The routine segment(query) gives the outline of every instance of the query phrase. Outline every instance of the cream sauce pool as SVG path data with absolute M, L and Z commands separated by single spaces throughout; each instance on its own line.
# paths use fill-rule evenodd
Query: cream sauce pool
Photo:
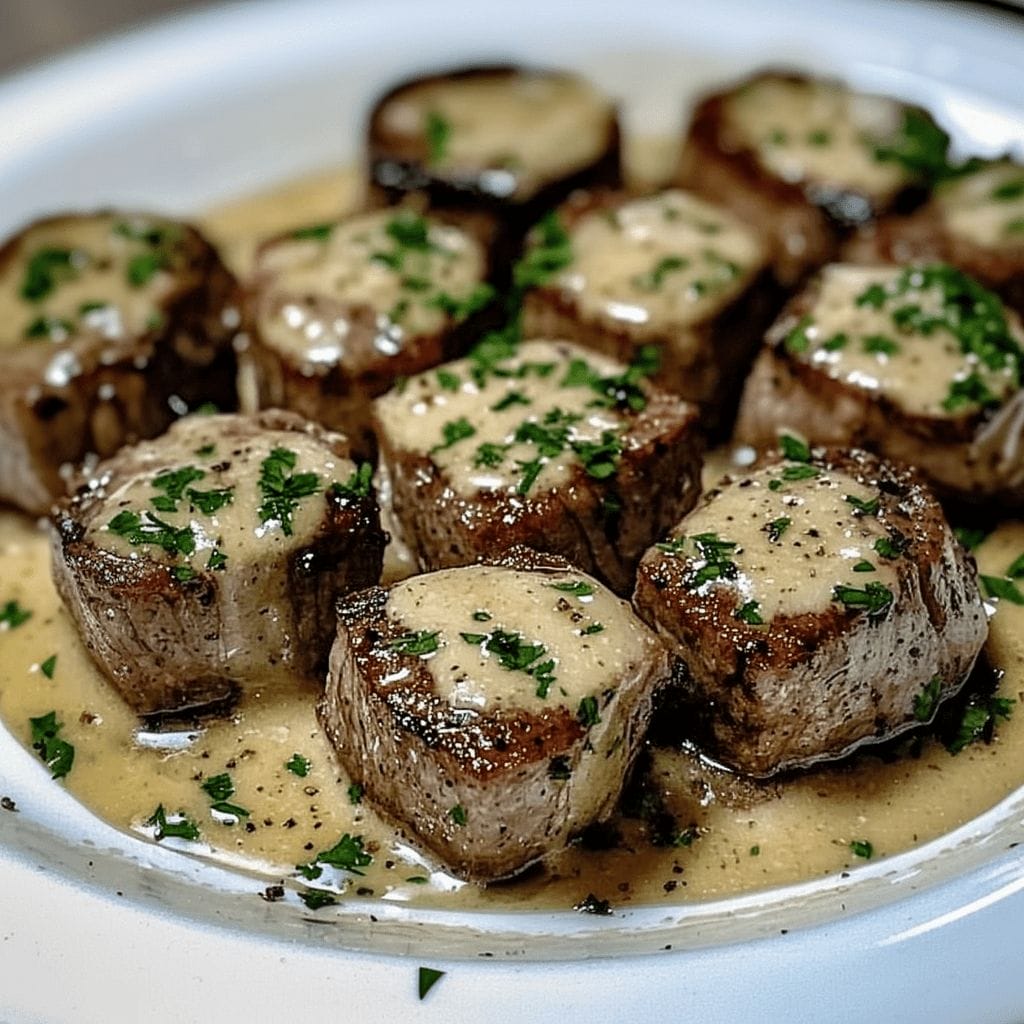
M 991 662 L 1005 671 L 998 694 L 1015 702 L 1009 719 L 999 721 L 992 743 L 974 743 L 955 756 L 934 740 L 926 740 L 918 757 L 885 762 L 867 754 L 740 797 L 695 767 L 694 760 L 670 751 L 657 751 L 652 774 L 659 796 L 686 829 L 687 843 L 653 848 L 630 819 L 619 822 L 625 840 L 616 850 L 569 848 L 546 870 L 489 890 L 460 883 L 424 864 L 401 836 L 369 810 L 335 762 L 313 714 L 318 685 L 297 679 L 293 694 L 270 697 L 255 689 L 231 716 L 179 734 L 146 734 L 92 664 L 50 582 L 48 540 L 33 522 L 12 512 L 0 512 L 0 612 L 12 601 L 32 615 L 16 626 L 0 625 L 0 715 L 11 733 L 28 746 L 32 740 L 29 720 L 55 712 L 64 739 L 75 747 L 74 765 L 61 784 L 102 818 L 142 839 L 153 838 L 152 815 L 161 805 L 170 823 L 185 815 L 199 830 L 199 839 L 164 838 L 164 842 L 261 875 L 253 890 L 283 881 L 301 891 L 307 884 L 296 870 L 349 834 L 360 836 L 373 861 L 358 874 L 326 874 L 311 885 L 346 893 L 453 907 L 568 908 L 592 893 L 616 905 L 701 900 L 833 874 L 862 863 L 850 845 L 870 841 L 876 859 L 933 839 L 981 814 L 1024 782 L 1024 607 L 1003 602 L 995 615 L 988 651 Z M 251 266 L 252 238 L 336 215 L 341 202 L 351 202 L 359 192 L 351 176 L 332 174 L 223 210 L 209 217 L 205 225 L 237 267 Z M 982 572 L 1000 576 L 1024 549 L 1024 524 L 1004 524 L 977 552 Z M 227 773 L 234 788 L 228 800 L 248 815 L 220 814 L 202 783 Z

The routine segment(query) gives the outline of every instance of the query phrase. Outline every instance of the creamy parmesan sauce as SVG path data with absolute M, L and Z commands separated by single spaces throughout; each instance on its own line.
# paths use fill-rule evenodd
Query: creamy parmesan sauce
M 497 568 L 484 568 L 473 571 L 447 570 L 397 583 L 388 597 L 386 615 L 413 633 L 437 630 L 440 608 L 448 626 L 439 634 L 437 651 L 427 655 L 439 692 L 453 707 L 489 711 L 513 707 L 538 712 L 555 705 L 565 705 L 575 713 L 583 697 L 599 695 L 614 685 L 627 666 L 641 662 L 646 646 L 643 632 L 629 606 L 600 585 L 571 572 L 540 583 L 536 574 Z M 543 647 L 534 664 L 554 663 L 549 673 L 554 677 L 545 696 L 539 695 L 536 676 L 502 667 L 486 641 L 479 639 L 497 630 L 518 634 L 526 645 Z
M 613 409 L 594 408 L 595 391 L 584 383 L 567 387 L 565 382 L 573 360 L 582 360 L 602 377 L 623 373 L 623 366 L 596 353 L 563 343 L 532 341 L 521 345 L 517 358 L 503 361 L 503 368 L 515 375 L 489 375 L 481 386 L 472 376 L 473 362 L 468 359 L 445 364 L 440 377 L 435 369 L 411 378 L 404 389 L 386 395 L 376 403 L 377 414 L 395 448 L 430 457 L 457 492 L 469 496 L 480 490 L 516 490 L 525 480 L 522 464 L 541 459 L 541 468 L 526 493 L 534 496 L 561 485 L 581 463 L 571 443 L 596 443 L 609 432 L 619 437 L 624 421 Z M 539 446 L 529 440 L 516 440 L 517 431 L 524 423 L 545 424 L 555 415 L 561 424 L 572 420 L 564 450 L 548 457 L 541 455 Z M 445 439 L 445 426 L 464 422 L 473 430 L 450 445 Z M 481 445 L 493 446 L 501 452 L 482 462 Z
M 418 84 L 391 100 L 381 112 L 382 126 L 387 133 L 408 137 L 430 137 L 430 120 L 445 125 L 444 140 L 428 164 L 435 173 L 484 171 L 487 191 L 525 202 L 550 182 L 592 164 L 609 145 L 614 112 L 607 99 L 585 80 L 569 75 L 527 73 L 447 79 Z
M 832 82 L 816 80 L 791 80 L 769 76 L 756 79 L 727 98 L 723 113 L 728 128 L 740 146 L 752 150 L 764 169 L 786 182 L 822 184 L 860 192 L 882 205 L 911 180 L 900 163 L 876 159 L 875 144 L 896 134 L 902 125 L 902 104 L 887 97 L 859 94 Z
M 785 344 L 789 350 L 834 378 L 863 389 L 880 393 L 909 414 L 936 417 L 950 415 L 944 405 L 950 394 L 951 383 L 977 373 L 991 393 L 1002 401 L 1018 388 L 1009 369 L 995 370 L 963 351 L 954 333 L 941 327 L 928 333 L 895 323 L 894 310 L 912 303 L 929 316 L 942 316 L 942 292 L 936 287 L 919 288 L 911 294 L 888 298 L 879 306 L 862 301 L 871 286 L 891 288 L 903 272 L 900 268 L 833 264 L 822 269 L 820 289 L 800 329 L 807 338 L 807 345 L 790 337 Z
M 328 448 L 294 443 L 300 435 L 286 431 L 266 431 L 257 437 L 231 438 L 219 433 L 214 418 L 193 417 L 175 426 L 175 436 L 184 450 L 178 459 L 169 462 L 159 446 L 144 444 L 138 450 L 142 465 L 139 471 L 108 492 L 110 515 L 91 524 L 85 539 L 101 548 L 131 558 L 143 557 L 162 563 L 189 566 L 195 573 L 205 570 L 215 550 L 233 567 L 281 558 L 287 551 L 307 543 L 325 514 L 327 489 L 334 482 L 345 483 L 355 471 L 355 464 L 332 453 Z M 285 475 L 316 474 L 318 483 L 314 492 L 296 501 L 290 515 L 290 535 L 277 517 L 264 520 L 258 511 L 265 500 L 259 486 L 262 465 L 276 448 L 291 453 L 296 459 Z M 194 539 L 194 552 L 171 555 L 158 544 L 132 544 L 122 531 L 110 527 L 117 514 L 134 513 L 144 525 L 150 515 L 177 530 L 189 529 Z M 203 474 L 176 491 L 159 483 L 183 472 Z M 208 514 L 202 510 L 204 496 L 218 506 Z M 172 493 L 181 494 L 172 510 Z
M 975 173 L 961 177 L 939 187 L 935 196 L 935 202 L 946 228 L 952 236 L 985 248 L 999 249 L 1024 246 L 1024 166 L 1006 161 L 989 165 Z
M 134 338 L 160 324 L 160 305 L 174 290 L 173 263 L 178 235 L 175 227 L 145 218 L 99 216 L 70 218 L 35 227 L 21 240 L 0 279 L 0 345 L 10 346 L 26 343 L 64 342 L 77 336 L 97 337 L 110 341 Z M 156 245 L 142 237 L 155 230 L 161 235 Z
M 262 340 L 295 361 L 332 365 L 344 359 L 354 308 L 369 306 L 378 316 L 377 328 L 390 356 L 408 336 L 440 332 L 450 320 L 442 305 L 466 303 L 486 274 L 486 261 L 482 246 L 462 230 L 414 214 L 385 210 L 320 225 L 268 246 L 258 257 L 257 272 L 264 283 L 257 312 Z
M 852 477 L 839 471 L 822 472 L 813 478 L 785 482 L 775 490 L 769 489 L 772 481 L 780 482 L 784 466 L 776 465 L 745 475 L 743 486 L 725 486 L 686 518 L 683 554 L 701 559 L 692 537 L 715 532 L 721 541 L 737 545 L 727 555 L 738 571 L 735 578 L 711 582 L 703 586 L 726 587 L 736 592 L 738 606 L 754 601 L 760 617 L 767 623 L 775 616 L 819 612 L 830 605 L 836 585 L 862 588 L 868 580 L 891 586 L 898 579 L 893 566 L 874 551 L 874 543 L 889 534 L 876 516 L 856 514 L 851 498 L 867 503 L 878 497 L 878 492 L 862 485 Z
M 255 689 L 233 716 L 178 735 L 148 737 L 89 660 L 50 582 L 48 543 L 32 523 L 12 512 L 0 512 L 0 606 L 14 600 L 33 615 L 19 627 L 0 626 L 0 715 L 15 737 L 30 744 L 29 718 L 55 711 L 64 738 L 76 748 L 74 768 L 61 784 L 108 822 L 140 836 L 152 836 L 153 828 L 144 824 L 161 802 L 170 816 L 182 810 L 202 828 L 199 842 L 166 838 L 165 843 L 258 873 L 252 888 L 296 878 L 294 864 L 307 863 L 346 833 L 362 836 L 374 859 L 364 876 L 316 881 L 388 899 L 458 907 L 566 908 L 592 892 L 616 905 L 701 900 L 833 874 L 859 863 L 848 843 L 870 840 L 877 856 L 887 856 L 942 835 L 982 813 L 1024 782 L 1024 608 L 1003 601 L 995 615 L 986 652 L 994 665 L 1007 671 L 998 693 L 1017 702 L 1009 721 L 1000 721 L 992 744 L 975 743 L 955 757 L 934 741 L 926 741 L 920 757 L 887 763 L 864 754 L 836 768 L 818 768 L 773 789 L 732 800 L 696 778 L 693 763 L 681 755 L 658 750 L 654 766 L 659 793 L 696 837 L 688 847 L 651 848 L 628 819 L 621 823 L 625 848 L 602 851 L 567 850 L 550 871 L 487 891 L 464 885 L 428 868 L 365 805 L 351 803 L 348 780 L 336 766 L 313 712 L 318 685 L 297 680 L 292 693 L 268 699 Z M 254 241 L 295 225 L 328 219 L 357 194 L 354 175 L 332 172 L 217 211 L 205 223 L 237 269 L 251 266 Z M 1024 550 L 1024 524 L 1006 524 L 977 551 L 981 572 L 999 574 Z M 232 800 L 251 814 L 234 824 L 216 820 L 200 782 L 227 771 L 236 786 Z M 284 767 L 297 752 L 311 762 L 304 778 Z M 55 653 L 51 679 L 41 670 Z
M 671 190 L 650 197 L 633 200 L 613 210 L 594 211 L 583 216 L 570 232 L 573 258 L 568 267 L 554 277 L 553 285 L 573 295 L 584 319 L 645 333 L 669 333 L 712 317 L 744 289 L 764 261 L 758 239 L 727 212 L 683 191 Z

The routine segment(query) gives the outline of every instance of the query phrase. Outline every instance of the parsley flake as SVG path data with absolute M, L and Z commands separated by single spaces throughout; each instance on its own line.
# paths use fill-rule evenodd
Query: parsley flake
M 32 747 L 38 752 L 41 759 L 51 771 L 51 778 L 56 779 L 66 776 L 74 764 L 75 748 L 59 736 L 64 724 L 57 722 L 56 711 L 51 711 L 43 715 L 29 719 Z
M 286 537 L 293 534 L 293 515 L 301 499 L 315 494 L 320 487 L 320 477 L 312 472 L 295 474 L 288 472 L 295 467 L 297 457 L 294 451 L 283 448 L 274 448 L 261 464 L 261 472 L 258 484 L 263 500 L 257 511 L 264 525 L 277 522 Z

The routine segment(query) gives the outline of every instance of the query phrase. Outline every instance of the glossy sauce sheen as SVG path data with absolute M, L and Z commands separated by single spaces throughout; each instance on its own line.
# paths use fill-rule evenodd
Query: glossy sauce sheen
M 609 146 L 613 112 L 605 98 L 586 82 L 573 76 L 521 73 L 512 78 L 505 75 L 447 78 L 416 85 L 389 102 L 381 113 L 382 128 L 398 136 L 415 137 L 429 134 L 429 121 L 433 116 L 446 126 L 444 143 L 427 164 L 435 173 L 484 171 L 486 191 L 522 202 L 528 200 L 549 182 L 592 164 Z
M 1024 246 L 1024 169 L 1018 164 L 1003 162 L 986 167 L 976 173 L 964 176 L 940 187 L 936 194 L 936 202 L 947 230 L 955 237 L 985 248 L 999 249 Z
M 361 836 L 374 857 L 364 876 L 321 879 L 315 884 L 390 899 L 454 906 L 568 907 L 592 893 L 617 905 L 704 899 L 831 874 L 860 863 L 848 847 L 851 840 L 870 840 L 877 856 L 889 855 L 945 833 L 981 813 L 1024 782 L 1024 608 L 1003 602 L 996 614 L 987 650 L 994 665 L 1007 670 L 998 693 L 1017 702 L 1010 719 L 999 724 L 992 744 L 974 744 L 955 757 L 934 741 L 926 742 L 920 757 L 885 763 L 868 755 L 797 777 L 780 788 L 733 800 L 695 780 L 692 760 L 659 750 L 654 766 L 657 789 L 683 826 L 695 826 L 697 838 L 688 846 L 653 848 L 632 821 L 621 821 L 625 848 L 605 851 L 567 850 L 550 871 L 490 891 L 460 884 L 429 870 L 365 805 L 351 803 L 348 779 L 337 769 L 313 713 L 318 684 L 298 681 L 291 696 L 268 698 L 255 689 L 232 717 L 178 737 L 165 735 L 157 748 L 92 665 L 51 585 L 47 539 L 23 517 L 0 512 L 0 555 L 4 568 L 0 603 L 15 600 L 33 616 L 15 629 L 0 625 L 0 713 L 13 735 L 30 744 L 29 718 L 55 711 L 65 739 L 76 747 L 75 763 L 62 785 L 105 819 L 142 837 L 153 833 L 145 823 L 158 805 L 186 812 L 202 829 L 198 843 L 169 838 L 163 842 L 261 873 L 252 890 L 283 880 L 301 887 L 294 868 L 334 845 L 345 832 Z M 237 206 L 210 219 L 209 228 L 241 266 L 251 259 L 251 238 L 336 215 L 339 197 L 352 195 L 351 177 L 334 174 Z M 1024 549 L 1024 524 L 1004 526 L 978 551 L 982 572 L 1001 574 Z M 226 771 L 235 783 L 233 801 L 251 813 L 234 824 L 218 819 L 199 783 Z M 284 767 L 297 752 L 311 762 L 304 778 Z M 56 653 L 51 680 L 40 669 Z
M 572 359 L 584 358 L 593 371 L 606 376 L 621 372 L 621 366 L 603 356 L 574 347 L 537 341 L 524 344 L 508 366 L 526 370 L 519 377 L 489 376 L 481 386 L 472 376 L 472 360 L 461 360 L 444 365 L 450 387 L 446 388 L 435 370 L 411 378 L 404 389 L 387 395 L 377 402 L 377 414 L 395 448 L 428 457 L 444 471 L 451 486 L 460 494 L 471 495 L 480 490 L 501 491 L 517 488 L 524 477 L 520 464 L 538 457 L 538 448 L 528 441 L 515 441 L 516 429 L 526 421 L 541 423 L 549 413 L 560 413 L 576 418 L 569 431 L 573 440 L 596 443 L 606 431 L 620 433 L 624 419 L 611 409 L 593 408 L 595 393 L 588 385 L 565 386 Z M 548 458 L 527 493 L 534 495 L 559 486 L 580 462 L 568 444 L 560 454 Z M 468 422 L 474 433 L 451 444 L 445 443 L 445 425 L 461 421 Z M 482 464 L 477 454 L 482 444 L 509 446 L 500 458 Z M 507 405 L 510 393 L 519 397 Z
M 438 332 L 448 320 L 437 301 L 441 295 L 455 302 L 465 302 L 485 276 L 485 257 L 481 245 L 459 229 L 413 216 L 399 216 L 388 210 L 360 216 L 344 223 L 321 225 L 323 237 L 296 237 L 279 241 L 262 252 L 258 272 L 272 282 L 263 294 L 259 308 L 260 332 L 264 341 L 294 360 L 332 365 L 345 357 L 353 307 L 368 306 L 378 313 L 382 355 L 392 355 L 400 347 L 405 336 Z M 426 228 L 421 244 L 401 244 L 403 226 L 415 237 L 415 228 Z
M 1018 388 L 1010 369 L 992 370 L 973 355 L 965 355 L 955 334 L 942 327 L 929 333 L 897 327 L 892 315 L 895 308 L 913 302 L 927 315 L 942 316 L 942 296 L 937 288 L 923 288 L 887 301 L 879 308 L 863 303 L 862 298 L 871 286 L 890 287 L 903 274 L 899 268 L 856 266 L 835 263 L 822 270 L 820 287 L 803 329 L 810 344 L 802 357 L 835 379 L 883 395 L 909 414 L 936 417 L 948 416 L 943 406 L 953 381 L 976 372 L 996 398 L 1005 399 Z M 1024 342 L 1017 331 L 1017 342 Z
M 568 268 L 556 276 L 553 284 L 576 297 L 582 317 L 620 328 L 634 326 L 646 331 L 672 331 L 708 319 L 740 293 L 763 263 L 757 239 L 728 213 L 685 192 L 673 190 L 655 196 L 634 200 L 613 211 L 590 212 L 571 231 L 573 258 Z
M 757 80 L 728 98 L 724 112 L 729 126 L 743 146 L 752 150 L 764 169 L 787 183 L 813 182 L 858 191 L 880 202 L 888 199 L 908 183 L 908 175 L 898 163 L 876 160 L 872 139 L 884 140 L 898 131 L 902 116 L 902 105 L 889 98 L 856 94 L 830 82 L 768 78 Z

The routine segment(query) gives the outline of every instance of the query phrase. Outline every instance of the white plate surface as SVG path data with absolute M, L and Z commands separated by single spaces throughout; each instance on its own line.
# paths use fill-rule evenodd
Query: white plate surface
M 0 813 L 0 1021 L 281 1021 L 317 1013 L 345 1021 L 563 1021 L 568 1014 L 589 1021 L 678 1021 L 1024 1021 L 1024 858 L 1014 847 L 1024 839 L 1024 795 L 1018 793 L 969 826 L 924 848 L 860 868 L 849 877 L 675 910 L 638 908 L 605 920 L 570 914 L 455 915 L 368 903 L 317 916 L 255 897 L 263 883 L 128 838 L 90 817 L 0 728 L 0 793 L 16 798 L 20 813 Z M 577 67 L 624 101 L 629 129 L 655 135 L 676 131 L 694 92 L 762 64 L 787 64 L 846 76 L 858 85 L 901 95 L 928 105 L 971 152 L 1024 151 L 1024 19 L 946 4 L 884 0 L 720 0 L 706 3 L 441 0 L 304 0 L 226 6 L 105 43 L 0 85 L 0 233 L 54 210 L 105 204 L 150 206 L 187 214 L 278 180 L 357 157 L 363 111 L 374 94 L 402 73 L 453 62 L 498 58 Z M 420 964 L 447 972 L 424 1002 L 416 997 Z

